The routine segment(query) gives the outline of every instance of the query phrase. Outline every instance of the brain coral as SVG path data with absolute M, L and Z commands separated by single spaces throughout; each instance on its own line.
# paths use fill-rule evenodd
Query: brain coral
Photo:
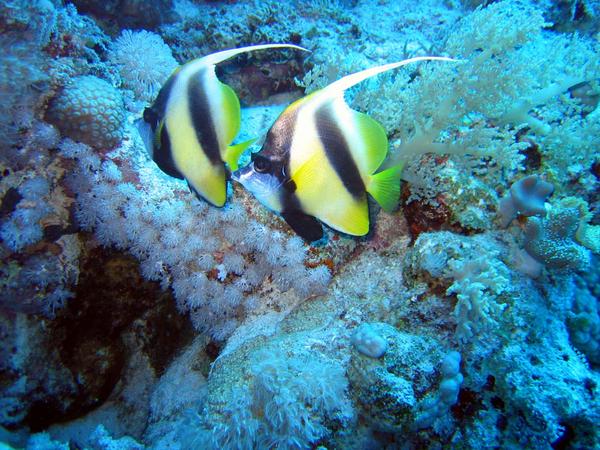
M 122 140 L 124 133 L 123 125 L 125 120 L 125 113 L 121 93 L 105 81 L 94 76 L 80 76 L 72 79 L 70 83 L 63 87 L 52 100 L 46 114 L 46 119 L 58 127 L 62 134 L 74 140 L 82 142 L 98 149 L 107 149 L 115 146 Z

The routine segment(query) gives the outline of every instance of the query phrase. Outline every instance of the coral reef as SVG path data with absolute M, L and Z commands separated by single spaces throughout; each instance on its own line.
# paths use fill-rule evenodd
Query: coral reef
M 589 267 L 590 255 L 589 250 L 575 242 L 575 234 L 579 226 L 579 217 L 576 209 L 565 209 L 551 214 L 546 222 L 535 218 L 529 220 L 525 232 L 525 247 L 529 254 L 550 268 L 573 268 L 583 270 Z
M 364 323 L 356 330 L 352 338 L 352 342 L 357 350 L 364 355 L 374 358 L 379 358 L 383 356 L 387 350 L 387 341 L 376 332 L 370 324 Z
M 0 4 L 0 97 L 5 107 L 0 133 L 0 447 L 36 449 L 117 449 L 482 448 L 600 448 L 600 383 L 600 160 L 598 154 L 600 83 L 598 1 L 380 1 L 352 0 L 200 2 L 195 0 L 107 1 L 9 0 Z M 188 60 L 227 48 L 286 41 L 311 49 L 305 55 L 284 51 L 251 53 L 219 67 L 219 76 L 238 92 L 242 106 L 241 142 L 255 137 L 258 147 L 276 117 L 288 103 L 354 71 L 415 56 L 439 55 L 457 58 L 455 63 L 414 65 L 367 81 L 346 93 L 347 104 L 384 124 L 391 144 L 388 164 L 405 163 L 401 209 L 392 214 L 370 205 L 371 233 L 359 240 L 326 228 L 324 239 L 311 247 L 288 231 L 283 219 L 265 209 L 237 184 L 227 184 L 228 205 L 216 209 L 192 194 L 185 182 L 163 174 L 147 153 L 135 124 L 173 70 Z M 240 159 L 241 166 L 251 161 L 249 150 Z
M 461 355 L 456 351 L 451 351 L 442 360 L 440 369 L 441 375 L 441 379 L 438 392 L 423 401 L 419 408 L 419 412 L 412 428 L 421 429 L 430 427 L 436 419 L 448 414 L 450 407 L 457 403 L 460 388 L 464 378 L 460 372 L 460 367 Z
M 161 87 L 178 65 L 173 57 L 170 49 L 159 35 L 144 30 L 136 32 L 129 30 L 124 30 L 119 37 L 110 47 L 108 61 L 117 68 L 125 88 L 133 90 L 137 97 L 148 102 L 153 101 Z
M 69 84 L 62 88 L 52 100 L 46 114 L 46 119 L 57 127 L 63 135 L 84 143 L 99 149 L 109 149 L 115 146 L 122 140 L 125 114 L 121 93 L 105 81 L 94 76 L 81 76 L 72 79 Z
M 189 313 L 198 330 L 209 332 L 216 340 L 225 340 L 246 317 L 274 309 L 284 314 L 305 298 L 322 292 L 331 277 L 328 268 L 317 261 L 310 268 L 305 247 L 299 238 L 288 238 L 281 232 L 272 233 L 261 223 L 246 216 L 244 207 L 238 203 L 219 210 L 197 200 L 182 181 L 170 179 L 151 161 L 142 146 L 139 136 L 131 136 L 129 142 L 136 143 L 136 156 L 133 160 L 124 146 L 108 154 L 104 162 L 87 146 L 69 141 L 63 141 L 62 154 L 76 160 L 77 168 L 68 181 L 70 188 L 77 194 L 75 215 L 81 228 L 93 231 L 101 244 L 129 250 L 141 260 L 142 273 L 149 279 L 161 281 L 164 288 L 171 286 L 177 299 L 177 306 L 182 313 Z M 140 178 L 128 181 L 132 175 Z
M 348 375 L 356 402 L 366 415 L 366 419 L 373 429 L 377 431 L 398 434 L 408 431 L 412 428 L 426 427 L 424 418 L 418 416 L 422 404 L 425 400 L 426 393 L 434 388 L 434 381 L 437 377 L 435 360 L 440 358 L 440 343 L 432 339 L 401 332 L 386 324 L 376 324 L 375 329 L 384 336 L 389 343 L 389 349 L 381 360 L 376 360 L 353 353 Z
M 532 175 L 523 178 L 511 185 L 508 195 L 502 198 L 499 203 L 498 210 L 501 220 L 501 226 L 505 227 L 519 214 L 526 216 L 544 216 L 546 212 L 544 203 L 554 190 L 554 186 L 540 179 L 536 175 Z

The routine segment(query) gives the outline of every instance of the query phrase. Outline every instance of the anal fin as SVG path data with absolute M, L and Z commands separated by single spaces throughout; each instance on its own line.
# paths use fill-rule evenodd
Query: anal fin
M 191 193 L 193 193 L 200 201 L 209 203 L 210 204 L 216 207 L 223 207 L 225 202 L 225 199 L 221 202 L 216 203 L 212 201 L 208 198 L 202 195 L 190 182 L 186 180 Z
M 323 230 L 322 226 L 317 219 L 298 210 L 292 210 L 281 213 L 281 215 L 295 232 L 306 241 L 309 242 L 317 241 L 323 237 Z

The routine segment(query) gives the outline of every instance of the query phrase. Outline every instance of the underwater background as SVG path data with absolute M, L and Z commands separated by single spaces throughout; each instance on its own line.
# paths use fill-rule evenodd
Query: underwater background
M 600 449 L 600 107 L 600 4 L 597 0 L 459 1 L 359 0 L 271 1 L 125 0 L 1 0 L 0 9 L 0 449 L 362 449 L 481 448 Z M 173 71 L 188 61 L 227 49 L 269 43 L 292 43 L 310 50 L 276 49 L 245 53 L 217 66 L 217 74 L 241 99 L 241 131 L 234 141 L 259 140 L 241 156 L 240 166 L 247 165 L 277 117 L 290 103 L 353 72 L 418 56 L 446 56 L 458 62 L 419 62 L 368 79 L 345 92 L 348 105 L 381 123 L 390 141 L 385 166 L 403 163 L 400 208 L 388 213 L 370 199 L 370 232 L 364 237 L 349 236 L 326 226 L 322 240 L 308 244 L 239 184 L 228 181 L 226 206 L 217 209 L 191 192 L 186 182 L 163 173 L 151 158 L 136 125 Z

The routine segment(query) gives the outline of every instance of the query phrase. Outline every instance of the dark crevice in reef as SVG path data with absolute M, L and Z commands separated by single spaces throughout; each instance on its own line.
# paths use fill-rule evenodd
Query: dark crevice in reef
M 425 202 L 415 200 L 408 202 L 410 195 L 410 185 L 405 183 L 401 191 L 401 208 L 408 224 L 412 242 L 416 240 L 421 233 L 433 231 L 444 231 L 461 232 L 468 235 L 467 230 L 464 230 L 459 226 L 452 224 L 452 212 L 448 206 L 446 200 L 441 193 L 436 199 L 439 205 L 435 206 Z
M 564 427 L 563 431 L 559 437 L 551 444 L 552 449 L 557 450 L 565 450 L 571 448 L 573 443 L 575 439 L 575 431 L 572 426 L 566 423 L 560 423 Z
M 10 187 L 6 192 L 0 203 L 0 219 L 10 215 L 15 211 L 17 205 L 22 199 L 22 197 L 16 188 Z
M 176 20 L 178 16 L 173 9 L 173 0 L 158 0 L 151 2 L 132 0 L 108 0 L 101 2 L 89 0 L 72 0 L 80 13 L 93 15 L 98 23 L 108 29 L 120 28 L 124 29 L 129 28 L 140 28 L 154 30 L 162 24 L 170 23 Z
M 274 62 L 266 61 L 254 62 L 250 61 L 233 63 L 224 63 L 216 69 L 220 79 L 234 89 L 239 97 L 242 104 L 254 105 L 265 101 L 276 94 L 286 94 L 294 98 L 301 97 L 302 91 L 293 80 L 303 78 L 306 73 L 301 55 L 296 55 L 285 62 Z
M 50 375 L 60 374 L 72 378 L 61 382 L 64 386 L 58 395 L 41 395 L 31 408 L 24 422 L 34 431 L 42 430 L 54 423 L 72 420 L 83 415 L 102 404 L 109 396 L 120 379 L 129 356 L 134 349 L 129 348 L 123 338 L 124 332 L 133 333 L 158 377 L 162 374 L 174 355 L 193 338 L 193 329 L 188 319 L 177 312 L 172 294 L 161 290 L 158 283 L 145 280 L 140 274 L 138 262 L 133 258 L 124 254 L 94 248 L 83 263 L 76 295 L 49 325 L 48 348 L 58 353 L 63 366 Z

